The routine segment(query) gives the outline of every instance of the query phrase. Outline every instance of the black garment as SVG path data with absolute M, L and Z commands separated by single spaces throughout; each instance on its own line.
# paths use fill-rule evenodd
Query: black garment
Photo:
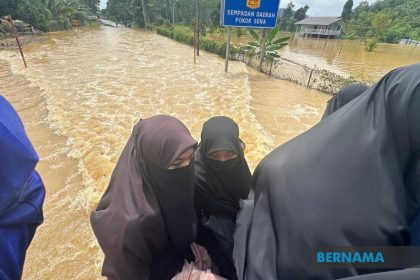
M 169 241 L 166 245 L 162 252 L 156 257 L 154 262 L 152 263 L 150 273 L 149 280 L 170 280 L 177 274 L 182 271 L 182 268 L 185 262 L 185 258 L 183 254 L 174 246 L 173 242 Z M 194 260 L 194 258 L 187 260 L 190 262 Z
M 204 124 L 200 144 L 195 156 L 195 197 L 196 211 L 198 215 L 198 222 L 209 231 L 200 230 L 198 239 L 204 247 L 208 250 L 209 254 L 221 271 L 221 276 L 235 280 L 236 275 L 233 263 L 232 253 L 233 249 L 233 235 L 235 228 L 236 215 L 239 209 L 239 200 L 247 197 L 250 189 L 251 179 L 251 174 L 244 156 L 243 147 L 243 143 L 239 138 L 239 129 L 236 123 L 228 117 L 216 117 L 209 120 Z M 208 156 L 211 152 L 223 150 L 235 152 L 237 156 L 235 159 L 224 162 L 220 162 L 210 159 Z M 219 258 L 222 253 L 225 257 L 227 264 L 220 264 Z M 210 234 L 214 237 L 209 239 L 206 247 L 206 239 Z
M 240 237 L 246 240 L 247 252 L 243 260 L 246 266 L 245 280 L 301 279 L 331 279 L 354 276 L 375 270 L 361 271 L 351 266 L 343 269 L 331 269 L 315 265 L 311 259 L 317 246 L 408 246 L 409 238 L 408 223 L 419 209 L 419 192 L 420 186 L 406 180 L 420 158 L 420 64 L 394 70 L 388 74 L 377 84 L 366 91 L 353 105 L 344 107 L 306 132 L 273 151 L 259 165 L 254 174 L 255 199 L 250 228 L 242 232 Z
M 354 84 L 345 87 L 332 98 L 328 102 L 328 104 L 322 119 L 324 119 L 360 95 L 369 88 L 364 84 Z M 413 220 L 410 224 L 411 246 L 420 246 L 420 213 L 409 213 L 410 217 L 414 216 Z M 416 167 L 411 168 L 411 174 L 407 174 L 406 179 L 407 180 L 411 181 L 410 184 L 415 185 L 415 184 L 420 185 L 420 162 L 418 162 Z M 408 198 L 416 199 L 420 198 L 420 195 L 414 194 Z M 417 204 L 419 201 L 408 201 L 408 203 L 412 203 Z M 415 190 L 420 192 L 420 190 Z
M 150 162 L 145 162 L 148 170 L 146 177 L 150 173 L 150 181 L 154 183 L 154 188 L 161 212 L 164 219 L 167 232 L 172 246 L 182 253 L 185 259 L 192 261 L 194 260 L 193 254 L 190 248 L 192 241 L 196 234 L 196 225 L 195 212 L 193 211 L 194 191 L 193 179 L 194 175 L 194 163 L 184 167 L 171 170 L 161 168 Z M 186 234 L 184 230 L 192 228 L 192 234 Z M 191 207 L 186 207 L 188 205 Z
M 237 279 L 235 267 L 233 264 L 232 257 L 228 254 L 231 254 L 232 248 L 228 253 L 225 247 L 219 243 L 221 239 L 223 243 L 224 238 L 214 234 L 213 228 L 204 225 L 200 223 L 198 226 L 198 231 L 196 242 L 200 245 L 206 248 L 208 253 L 211 257 L 213 262 L 219 270 L 221 275 L 222 276 L 230 280 L 235 280 Z M 233 237 L 233 232 L 231 234 Z
M 226 215 L 235 217 L 239 207 L 239 200 L 247 197 L 250 189 L 251 179 L 251 173 L 245 159 L 242 146 L 243 142 L 239 139 L 239 128 L 235 122 L 229 118 L 225 117 L 214 117 L 204 124 L 201 136 L 201 142 L 195 156 L 195 181 L 196 199 L 198 206 L 208 211 L 213 215 Z M 211 152 L 225 150 L 237 153 L 237 158 L 224 163 L 218 163 L 208 157 Z
M 234 236 L 234 244 L 233 257 L 238 279 L 243 279 L 245 272 L 245 262 L 243 261 L 245 258 L 247 250 L 247 241 L 244 237 L 248 235 L 248 231 L 250 227 L 251 222 L 251 218 L 254 204 L 254 194 L 251 190 L 248 199 L 241 201 L 241 209 L 237 216 L 236 225 Z
M 359 84 L 355 84 L 349 85 L 345 87 L 341 90 L 329 100 L 325 111 L 323 116 L 322 119 L 324 119 L 345 105 L 354 99 L 359 96 L 368 89 L 368 85 L 357 83 Z
M 183 264 L 179 258 L 193 259 L 190 244 L 194 241 L 196 233 L 195 227 L 196 215 L 194 211 L 194 176 L 193 165 L 175 170 L 166 169 L 187 150 L 197 144 L 186 127 L 178 120 L 169 116 L 160 115 L 142 120 L 134 127 L 133 132 L 113 172 L 109 185 L 96 210 L 91 216 L 92 228 L 105 255 L 102 274 L 109 279 L 137 280 L 141 279 L 148 280 L 152 275 L 154 279 L 166 279 L 181 269 Z M 155 263 L 165 263 L 166 270 L 158 267 Z

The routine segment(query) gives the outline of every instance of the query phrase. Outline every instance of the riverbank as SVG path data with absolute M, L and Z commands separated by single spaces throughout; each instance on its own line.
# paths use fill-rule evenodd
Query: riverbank
M 417 63 L 420 61 L 420 47 L 405 45 L 382 43 L 378 43 L 376 48 L 370 52 L 366 51 L 364 43 L 356 40 L 338 39 L 329 39 L 302 37 L 295 37 L 293 33 L 282 33 L 281 36 L 290 36 L 289 45 L 279 50 L 280 58 L 289 60 L 312 69 L 323 69 L 341 76 L 346 77 L 352 76 L 359 80 L 365 81 L 370 84 L 376 83 L 382 76 L 396 68 L 406 65 Z M 245 33 L 239 36 L 233 31 L 232 38 L 232 44 L 237 45 L 246 45 L 249 41 L 253 41 L 252 36 Z M 216 33 L 208 33 L 206 37 L 222 43 L 226 42 L 226 35 L 223 31 Z
M 326 69 L 312 68 L 298 63 L 289 59 L 277 59 L 272 61 L 266 60 L 263 62 L 262 69 L 259 69 L 259 55 L 250 55 L 243 51 L 241 47 L 232 45 L 231 48 L 229 59 L 234 60 L 241 61 L 265 74 L 279 79 L 289 81 L 316 90 L 333 95 L 347 85 L 357 83 L 367 83 L 364 81 L 356 78 L 350 75 L 341 75 Z M 193 35 L 187 28 L 176 26 L 173 28 L 157 27 L 157 34 L 161 35 L 188 45 L 193 45 Z M 200 49 L 217 54 L 222 57 L 226 57 L 226 49 L 227 43 L 222 43 L 205 37 L 200 39 Z

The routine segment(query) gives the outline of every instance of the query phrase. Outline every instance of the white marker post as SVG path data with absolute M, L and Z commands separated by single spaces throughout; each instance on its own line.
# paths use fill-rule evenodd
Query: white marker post
M 230 52 L 230 48 L 231 38 L 232 30 L 229 26 L 228 28 L 228 33 L 226 49 L 225 67 L 225 72 L 228 72 L 228 68 Z

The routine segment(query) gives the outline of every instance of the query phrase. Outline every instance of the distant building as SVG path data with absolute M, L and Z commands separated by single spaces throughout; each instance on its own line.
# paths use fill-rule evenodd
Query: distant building
M 299 36 L 319 37 L 334 38 L 341 37 L 342 33 L 342 28 L 344 24 L 340 17 L 309 17 L 295 23 L 296 27 L 296 34 Z
M 399 44 L 402 45 L 420 46 L 420 41 L 416 41 L 412 39 L 402 39 L 404 40 L 400 40 Z

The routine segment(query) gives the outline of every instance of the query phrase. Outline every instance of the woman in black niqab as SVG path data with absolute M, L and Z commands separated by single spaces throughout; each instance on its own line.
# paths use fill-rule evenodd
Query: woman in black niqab
M 346 86 L 342 89 L 328 101 L 327 106 L 323 115 L 322 119 L 324 119 L 350 102 L 354 99 L 358 97 L 364 92 L 368 89 L 368 86 L 364 84 L 358 83 L 354 84 L 353 84 Z
M 194 260 L 189 247 L 196 237 L 196 217 L 194 209 L 194 165 L 189 163 L 197 143 L 191 136 L 187 128 L 178 120 L 169 116 L 160 115 L 142 120 L 134 127 L 133 132 L 113 172 L 109 185 L 96 210 L 91 216 L 92 228 L 105 255 L 102 274 L 109 279 L 134 280 L 142 279 L 146 280 L 153 279 L 163 280 L 172 278 L 177 272 L 181 271 L 185 259 Z
M 353 102 L 352 106 L 345 106 L 306 132 L 273 151 L 258 166 L 254 174 L 255 201 L 249 228 L 242 231 L 240 238 L 246 240 L 247 249 L 242 262 L 245 267 L 240 278 L 249 280 L 272 279 L 334 279 L 375 272 L 374 268 L 361 270 L 349 264 L 346 268 L 336 269 L 314 264 L 313 257 L 317 248 L 340 246 L 407 246 L 411 240 L 408 227 L 420 207 L 420 187 L 412 176 L 420 176 L 415 170 L 420 158 L 420 63 L 392 71 Z M 420 278 L 420 270 L 407 270 L 409 274 L 414 273 Z
M 251 174 L 244 155 L 244 144 L 239 137 L 239 127 L 231 118 L 219 116 L 210 119 L 204 124 L 201 136 L 201 142 L 195 154 L 195 197 L 196 211 L 198 215 L 198 235 L 197 242 L 207 249 L 214 262 L 221 272 L 221 276 L 231 279 L 237 279 L 232 257 L 233 243 L 233 235 L 235 228 L 236 216 L 239 210 L 240 199 L 246 199 L 250 190 L 251 180 Z M 222 161 L 211 157 L 214 152 L 227 152 L 235 156 Z

